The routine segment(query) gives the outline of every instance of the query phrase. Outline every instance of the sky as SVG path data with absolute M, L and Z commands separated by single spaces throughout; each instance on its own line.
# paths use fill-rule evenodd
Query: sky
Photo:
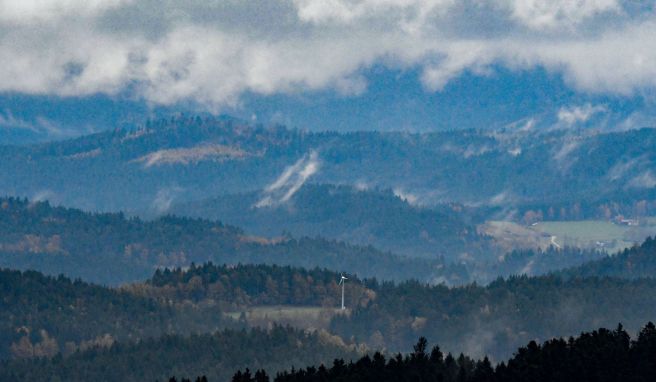
M 264 123 L 281 123 L 313 129 L 400 129 L 417 130 L 541 123 L 571 125 L 590 122 L 620 126 L 636 126 L 653 123 L 650 113 L 656 86 L 656 14 L 653 1 L 587 0 L 223 0 L 198 1 L 148 0 L 0 0 L 0 125 L 66 136 L 164 111 L 181 110 L 233 115 Z M 92 110 L 105 103 L 113 105 L 111 117 L 85 116 L 72 105 L 87 105 Z M 71 108 L 70 117 L 79 124 L 74 126 L 56 110 L 61 103 Z

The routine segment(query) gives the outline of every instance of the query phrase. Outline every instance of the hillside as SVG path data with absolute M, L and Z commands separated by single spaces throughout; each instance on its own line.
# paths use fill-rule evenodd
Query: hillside
M 360 247 L 323 239 L 281 237 L 273 240 L 249 235 L 237 228 L 206 220 L 166 216 L 150 221 L 126 217 L 120 213 L 86 213 L 79 210 L 52 206 L 46 202 L 32 203 L 22 199 L 6 198 L 0 200 L 0 266 L 21 269 L 33 269 L 52 274 L 63 274 L 99 283 L 116 284 L 146 279 L 159 267 L 185 267 L 193 263 L 213 262 L 221 264 L 262 263 L 300 266 L 309 268 L 320 267 L 357 274 L 363 277 L 397 280 L 412 278 L 428 281 L 439 279 L 447 281 L 467 280 L 466 270 L 458 266 L 445 266 L 440 260 L 407 259 L 369 247 Z
M 461 205 L 440 205 L 429 208 L 420 208 L 409 203 L 389 190 L 360 190 L 347 186 L 317 185 L 310 184 L 302 186 L 285 204 L 257 206 L 263 196 L 260 192 L 221 196 L 207 200 L 172 206 L 171 212 L 179 215 L 215 219 L 243 228 L 249 232 L 264 236 L 273 237 L 288 232 L 296 236 L 320 236 L 356 244 L 373 246 L 407 256 L 434 258 L 443 257 L 450 261 L 476 257 L 490 256 L 496 249 L 489 238 L 478 235 L 466 208 Z

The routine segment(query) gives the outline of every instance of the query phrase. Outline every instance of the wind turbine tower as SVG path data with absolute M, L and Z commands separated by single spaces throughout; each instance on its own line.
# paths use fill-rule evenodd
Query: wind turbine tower
M 344 310 L 345 308 L 344 300 L 345 284 L 345 280 L 349 279 L 342 274 L 341 277 L 339 284 L 341 284 L 342 288 L 341 305 L 341 309 Z

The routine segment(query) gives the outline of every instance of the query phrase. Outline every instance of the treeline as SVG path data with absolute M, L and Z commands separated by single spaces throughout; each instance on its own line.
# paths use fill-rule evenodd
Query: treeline
M 98 346 L 109 346 L 116 341 L 134 341 L 170 333 L 186 334 L 196 332 L 207 332 L 228 327 L 235 328 L 241 325 L 225 317 L 217 307 L 206 307 L 202 310 L 191 307 L 179 307 L 160 303 L 153 299 L 136 296 L 130 293 L 90 284 L 78 280 L 74 281 L 64 277 L 50 277 L 34 271 L 24 272 L 0 269 L 0 359 L 17 358 L 52 357 L 58 354 L 69 355 L 81 350 Z
M 210 334 L 191 335 L 187 337 L 168 335 L 155 339 L 147 339 L 137 342 L 117 342 L 107 347 L 96 347 L 74 353 L 66 357 L 59 356 L 49 359 L 43 358 L 0 362 L 0 380 L 32 382 L 51 381 L 83 382 L 92 381 L 122 382 L 167 381 L 174 375 L 181 379 L 204 375 L 211 381 L 228 381 L 237 369 L 264 369 L 274 372 L 304 365 L 327 363 L 336 358 L 345 359 L 355 359 L 363 354 L 359 350 L 324 332 L 306 332 L 288 327 L 274 326 L 270 329 L 225 330 Z
M 379 352 L 371 356 L 367 355 L 352 363 L 338 358 L 331 366 L 308 367 L 276 374 L 275 382 L 371 381 L 382 382 L 387 381 L 497 382 L 586 381 L 628 382 L 652 381 L 656 379 L 656 328 L 650 321 L 633 340 L 620 324 L 616 330 L 601 329 L 565 339 L 561 338 L 549 340 L 540 345 L 533 340 L 516 351 L 512 358 L 495 366 L 486 358 L 476 361 L 462 354 L 455 359 L 450 353 L 445 356 L 438 346 L 428 349 L 426 338 L 420 338 L 411 353 L 405 356 L 399 354 L 388 359 Z M 233 382 L 264 382 L 264 373 L 260 370 L 260 380 L 240 372 L 233 376 Z
M 275 240 L 249 236 L 237 228 L 206 220 L 166 216 L 150 221 L 128 218 L 121 213 L 86 213 L 76 209 L 55 207 L 46 202 L 30 202 L 24 199 L 0 198 L 0 266 L 17 269 L 33 269 L 52 274 L 62 274 L 104 284 L 117 284 L 147 279 L 159 267 L 183 267 L 209 261 L 226 264 L 251 263 L 281 264 L 309 268 L 319 267 L 356 273 L 361 276 L 392 280 L 412 278 L 429 281 L 439 278 L 448 281 L 468 280 L 466 269 L 459 265 L 448 266 L 437 260 L 404 258 L 369 247 L 355 246 L 325 239 L 299 238 L 287 237 Z

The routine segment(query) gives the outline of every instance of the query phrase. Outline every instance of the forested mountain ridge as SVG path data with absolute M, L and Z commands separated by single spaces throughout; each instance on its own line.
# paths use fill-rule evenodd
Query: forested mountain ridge
M 151 122 L 136 130 L 115 130 L 64 141 L 22 147 L 0 146 L 0 193 L 30 197 L 45 193 L 57 202 L 94 210 L 142 210 L 148 205 L 154 212 L 166 210 L 171 200 L 182 202 L 207 199 L 219 195 L 263 190 L 288 169 L 314 152 L 315 167 L 309 181 L 318 183 L 358 185 L 371 188 L 396 189 L 418 204 L 449 202 L 513 206 L 539 203 L 553 206 L 605 198 L 624 203 L 641 200 L 654 200 L 652 167 L 656 160 L 652 149 L 656 143 L 656 130 L 646 129 L 610 133 L 582 130 L 525 131 L 508 129 L 495 131 L 456 131 L 416 134 L 396 132 L 314 133 L 277 127 L 251 126 L 232 119 L 181 117 Z
M 338 283 L 343 274 L 319 268 L 309 269 L 272 265 L 253 265 L 219 266 L 208 263 L 198 266 L 194 265 L 185 269 L 173 269 L 157 270 L 154 275 L 145 282 L 127 285 L 121 288 L 131 293 L 161 301 L 190 303 L 200 305 L 218 305 L 223 310 L 238 310 L 249 306 L 272 305 L 338 307 L 341 293 L 341 288 Z M 345 291 L 346 299 L 353 304 L 366 305 L 369 300 L 375 298 L 375 292 L 366 287 L 364 280 L 360 280 L 354 275 L 347 274 L 349 287 Z
M 131 341 L 173 333 L 187 334 L 197 332 L 206 332 L 228 327 L 237 327 L 236 322 L 224 317 L 219 309 L 207 306 L 202 312 L 188 307 L 180 308 L 167 304 L 160 304 L 156 300 L 137 296 L 128 292 L 111 289 L 63 277 L 49 277 L 34 271 L 17 271 L 0 269 L 0 359 L 13 358 L 49 357 L 61 353 L 68 355 L 78 350 L 98 346 L 109 346 L 116 340 Z
M 432 286 L 414 281 L 396 283 L 351 279 L 346 285 L 346 303 L 350 315 L 333 315 L 329 327 L 331 332 L 343 338 L 366 344 L 371 348 L 408 351 L 418 336 L 424 336 L 453 352 L 465 352 L 475 356 L 489 355 L 496 360 L 507 358 L 514 349 L 532 339 L 547 339 L 561 335 L 573 335 L 592 325 L 612 325 L 620 321 L 633 331 L 656 313 L 656 278 L 630 280 L 602 277 L 579 278 L 551 275 L 538 277 L 516 276 L 497 280 L 486 286 L 472 284 L 460 287 Z M 247 265 L 234 268 L 206 264 L 191 269 L 158 272 L 148 283 L 133 285 L 133 293 L 179 303 L 190 302 L 198 306 L 218 305 L 239 311 L 241 306 L 274 304 L 328 306 L 338 306 L 340 293 L 336 283 L 340 274 L 326 271 L 256 265 Z
M 477 222 L 466 207 L 458 204 L 442 204 L 426 208 L 414 206 L 391 190 L 364 190 L 344 185 L 340 186 L 305 184 L 284 204 L 257 207 L 258 203 L 263 197 L 261 192 L 219 196 L 215 198 L 173 206 L 171 212 L 177 215 L 215 219 L 241 227 L 252 233 L 269 237 L 277 236 L 286 231 L 296 236 L 320 236 L 356 244 L 373 246 L 407 256 L 435 258 L 442 256 L 451 261 L 459 260 L 459 255 L 470 257 L 489 256 L 497 250 L 490 238 L 478 234 L 475 226 Z
M 247 326 L 250 322 L 229 319 L 249 309 L 271 306 L 313 307 L 317 310 L 334 310 L 340 303 L 339 273 L 324 270 L 260 265 L 220 266 L 207 264 L 184 269 L 158 271 L 145 283 L 130 285 L 116 290 L 61 278 L 46 277 L 35 272 L 0 271 L 0 298 L 4 325 L 0 333 L 4 357 L 52 356 L 59 352 L 69 354 L 76 349 L 155 337 L 167 333 L 191 333 L 210 332 L 224 327 Z M 392 351 L 408 351 L 417 336 L 424 336 L 454 353 L 465 352 L 477 357 L 488 355 L 494 360 L 505 359 L 518 346 L 532 339 L 546 340 L 555 336 L 575 334 L 592 325 L 609 325 L 621 321 L 630 330 L 637 330 L 640 324 L 656 314 L 656 279 L 625 280 L 612 278 L 565 278 L 557 276 L 528 277 L 524 276 L 498 280 L 485 287 L 470 285 L 461 287 L 431 286 L 414 281 L 397 284 L 350 276 L 345 288 L 347 314 L 330 314 L 326 327 L 332 335 L 376 349 L 385 348 Z M 257 325 L 269 325 L 277 319 L 264 317 Z M 303 312 L 298 310 L 298 320 L 304 319 Z
M 500 256 L 494 251 L 480 250 L 479 255 L 460 258 L 454 255 L 431 259 L 402 257 L 367 246 L 356 246 L 319 238 L 281 236 L 268 238 L 250 235 L 238 228 L 210 220 L 164 216 L 150 221 L 127 217 L 120 213 L 87 213 L 74 209 L 52 206 L 46 202 L 30 202 L 24 199 L 0 198 L 0 266 L 21 269 L 34 269 L 51 274 L 62 274 L 100 283 L 113 284 L 145 280 L 159 267 L 186 267 L 194 263 L 201 264 L 209 261 L 219 264 L 260 263 L 289 265 L 310 268 L 318 267 L 347 272 L 365 278 L 375 277 L 381 280 L 402 280 L 413 279 L 433 283 L 445 282 L 450 285 L 462 285 L 474 281 L 488 283 L 497 277 L 518 274 L 538 275 L 578 266 L 589 261 L 601 259 L 601 264 L 611 264 L 619 261 L 623 256 L 606 258 L 603 252 L 572 248 L 516 251 Z M 632 269 L 636 276 L 652 276 L 649 265 Z M 616 275 L 590 270 L 586 275 Z M 446 228 L 463 227 L 458 219 L 454 225 Z M 643 260 L 649 262 L 653 256 L 645 256 Z
M 0 266 L 21 269 L 33 269 L 52 274 L 62 274 L 100 283 L 115 284 L 147 279 L 159 267 L 185 267 L 191 264 L 212 261 L 219 264 L 262 263 L 302 266 L 307 268 L 324 267 L 338 271 L 346 270 L 364 277 L 399 280 L 413 278 L 428 281 L 468 280 L 464 267 L 444 265 L 440 260 L 404 258 L 369 247 L 360 247 L 323 239 L 281 237 L 273 240 L 249 235 L 237 228 L 206 220 L 166 216 L 150 221 L 127 217 L 120 213 L 87 213 L 74 209 L 52 206 L 46 202 L 30 202 L 24 199 L 2 198 L 0 202 Z

